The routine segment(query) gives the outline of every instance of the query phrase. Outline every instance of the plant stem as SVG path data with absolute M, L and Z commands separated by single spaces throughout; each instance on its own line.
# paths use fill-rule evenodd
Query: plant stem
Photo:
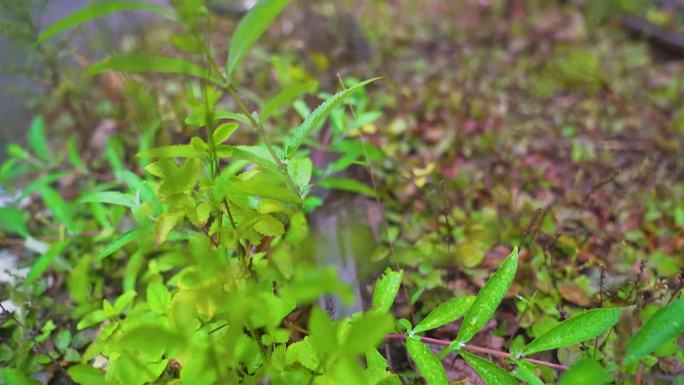
M 296 194 L 301 202 L 302 198 L 299 189 L 294 182 L 287 171 L 287 167 L 285 164 L 276 153 L 273 147 L 265 134 L 262 126 L 252 115 L 242 99 L 232 85 L 227 87 L 230 94 L 238 104 L 244 115 L 246 115 L 252 125 L 263 142 L 281 172 L 285 178 L 287 183 L 292 191 Z
M 471 344 L 467 344 L 463 347 L 470 352 L 487 354 L 502 358 L 510 358 L 514 356 L 507 352 L 477 346 Z M 527 361 L 533 363 L 561 370 L 565 370 L 569 368 L 566 365 L 558 364 L 536 359 L 523 357 L 522 359 Z M 445 346 L 449 346 L 452 342 L 428 337 L 420 337 L 421 341 L 430 344 Z M 407 337 L 403 334 L 390 334 L 386 336 L 389 339 L 406 340 Z

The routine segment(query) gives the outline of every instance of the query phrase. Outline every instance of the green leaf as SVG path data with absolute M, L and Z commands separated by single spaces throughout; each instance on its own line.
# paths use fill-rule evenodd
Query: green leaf
M 51 154 L 48 146 L 46 137 L 45 132 L 44 120 L 42 116 L 38 116 L 32 120 L 29 131 L 28 139 L 29 145 L 35 155 L 44 160 L 51 160 Z
M 41 191 L 41 196 L 45 205 L 52 213 L 57 221 L 63 224 L 70 231 L 75 232 L 76 229 L 73 220 L 70 209 L 59 193 L 53 189 L 49 188 L 43 188 Z
M 160 215 L 155 224 L 154 229 L 154 239 L 156 245 L 160 245 L 165 241 L 169 234 L 180 220 L 184 217 L 184 213 L 180 212 L 166 212 Z
M 263 167 L 264 168 L 279 173 L 279 168 L 275 161 L 266 147 L 260 146 L 233 146 L 233 157 L 237 159 L 249 160 Z
M 99 192 L 95 192 L 89 193 L 83 196 L 80 200 L 81 203 L 102 203 L 125 206 L 132 208 L 137 206 L 135 199 L 131 194 L 126 194 L 116 191 L 103 191 Z
M 323 188 L 334 189 L 358 193 L 365 195 L 369 197 L 375 197 L 376 194 L 373 188 L 355 179 L 350 178 L 336 177 L 330 177 L 318 181 L 318 185 Z
M 125 310 L 128 306 L 132 304 L 134 299 L 137 295 L 137 292 L 133 290 L 130 290 L 125 292 L 118 297 L 114 303 L 112 313 L 107 315 L 114 315 L 119 314 Z
M 162 146 L 139 152 L 136 156 L 142 158 L 199 158 L 205 155 L 204 153 L 196 150 L 195 147 L 190 144 L 183 145 L 176 145 Z
M 587 357 L 585 357 L 572 364 L 568 370 L 563 373 L 560 380 L 559 385 L 601 385 L 609 383 L 613 381 L 612 376 L 596 361 Z
M 329 114 L 355 92 L 372 82 L 380 78 L 373 78 L 357 84 L 349 88 L 347 88 L 337 93 L 318 106 L 314 111 L 310 113 L 301 125 L 294 129 L 289 139 L 286 149 L 287 156 L 291 157 L 294 153 L 315 128 L 322 124 Z
M 125 246 L 140 237 L 143 233 L 142 229 L 139 227 L 133 229 L 126 232 L 115 239 L 110 243 L 102 250 L 97 254 L 97 259 L 103 259 L 107 257 Z
M 27 213 L 20 209 L 12 207 L 0 207 L 0 229 L 26 237 L 30 235 L 27 227 L 28 217 Z
M 148 285 L 146 295 L 147 304 L 153 312 L 160 314 L 166 314 L 169 308 L 170 303 L 171 299 L 171 295 L 165 285 L 159 282 L 153 282 Z
M 78 364 L 69 368 L 67 372 L 71 378 L 74 382 L 80 385 L 99 385 L 105 383 L 105 372 L 99 369 L 97 369 L 89 365 L 82 364 Z
M 441 304 L 435 308 L 414 328 L 413 332 L 418 333 L 434 329 L 453 322 L 465 314 L 475 300 L 475 296 L 467 296 L 455 298 Z
M 81 330 L 83 329 L 99 323 L 107 319 L 109 316 L 105 311 L 101 309 L 96 310 L 87 314 L 81 318 L 77 325 L 77 330 Z
M 68 244 L 68 241 L 65 240 L 52 245 L 48 251 L 40 256 L 32 265 L 26 277 L 26 282 L 29 283 L 33 282 L 43 274 L 50 266 L 55 258 L 62 253 L 62 252 Z
M 660 309 L 648 319 L 642 327 L 629 340 L 627 344 L 627 351 L 624 362 L 627 364 L 637 361 L 642 358 L 651 353 L 680 334 L 684 332 L 684 299 L 680 299 Z
M 0 377 L 5 385 L 40 385 L 41 382 L 32 379 L 22 372 L 16 369 L 8 367 L 0 368 Z
M 377 312 L 386 313 L 390 310 L 401 285 L 403 276 L 403 270 L 396 272 L 388 268 L 380 279 L 377 280 L 372 297 L 372 309 Z
M 527 355 L 542 351 L 554 349 L 574 345 L 593 338 L 604 333 L 619 321 L 621 308 L 595 308 L 570 318 L 562 322 L 546 332 L 527 345 L 521 350 L 521 354 Z
M 285 359 L 286 364 L 290 365 L 293 363 L 298 362 L 307 369 L 314 371 L 319 367 L 319 361 L 311 342 L 311 338 L 307 336 L 303 339 L 289 345 L 286 352 Z
M 489 385 L 518 385 L 517 381 L 506 371 L 493 363 L 462 350 L 458 352 L 472 368 L 476 370 L 485 383 Z
M 354 354 L 360 354 L 365 352 L 370 349 L 375 348 L 384 340 L 386 334 L 391 332 L 394 325 L 392 317 L 388 314 L 384 313 L 371 312 L 367 312 L 352 321 L 345 339 L 345 344 L 344 351 Z
M 313 169 L 313 165 L 311 159 L 307 157 L 294 157 L 288 162 L 287 166 L 288 172 L 291 177 L 299 188 L 301 189 L 309 185 Z
M 186 75 L 196 77 L 220 85 L 221 81 L 212 74 L 210 70 L 179 58 L 162 56 L 139 53 L 132 53 L 114 56 L 106 59 L 89 67 L 85 72 L 86 76 L 112 71 L 116 72 L 139 73 L 153 72 Z
M 420 341 L 418 338 L 408 338 L 406 342 L 407 351 L 415 363 L 418 368 L 419 373 L 426 381 L 428 385 L 448 385 L 448 378 L 444 369 L 439 359 L 434 355 L 429 346 Z
M 254 225 L 254 230 L 263 235 L 273 237 L 281 235 L 284 233 L 284 225 L 274 217 L 268 214 L 260 215 L 258 221 Z
M 493 315 L 510 287 L 516 274 L 518 263 L 518 249 L 516 246 L 511 253 L 496 272 L 491 276 L 482 288 L 471 306 L 465 316 L 456 338 L 452 343 L 450 347 L 453 349 L 460 349 L 461 346 L 469 341 Z
M 288 4 L 290 0 L 261 0 L 241 19 L 236 29 L 231 38 L 226 66 L 227 79 L 232 79 L 232 74 L 247 52 L 259 38 L 267 28 L 283 10 Z
M 288 86 L 275 96 L 265 102 L 259 114 L 259 122 L 263 123 L 276 113 L 278 109 L 288 104 L 301 95 L 308 92 L 312 92 L 317 88 L 318 84 L 315 80 L 303 82 L 296 82 Z
M 535 369 L 534 365 L 526 361 L 522 360 L 514 360 L 517 367 L 514 372 L 514 375 L 519 379 L 525 382 L 529 385 L 544 385 L 543 381 L 537 377 L 534 371 Z
M 143 2 L 127 1 L 111 1 L 103 3 L 97 3 L 84 7 L 52 24 L 44 31 L 40 35 L 37 40 L 36 44 L 39 44 L 49 38 L 67 29 L 72 28 L 78 25 L 109 14 L 125 10 L 137 10 L 150 11 L 174 20 L 174 14 L 171 9 L 157 5 Z
M 224 123 L 220 125 L 216 128 L 212 134 L 212 137 L 214 144 L 218 144 L 222 143 L 228 139 L 235 131 L 239 127 L 239 123 L 233 122 L 231 123 Z

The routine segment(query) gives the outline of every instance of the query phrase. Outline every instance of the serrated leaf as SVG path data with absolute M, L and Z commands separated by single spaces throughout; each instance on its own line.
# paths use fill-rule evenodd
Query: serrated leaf
M 55 258 L 62 253 L 63 250 L 65 249 L 69 242 L 65 240 L 55 244 L 51 246 L 49 250 L 40 256 L 32 265 L 26 277 L 26 282 L 29 283 L 33 282 L 43 274 L 50 266 Z
M 156 313 L 161 314 L 166 314 L 169 308 L 171 300 L 171 295 L 165 285 L 159 282 L 151 282 L 147 288 L 146 297 L 147 303 L 151 310 Z
M 186 144 L 184 145 L 176 145 L 162 146 L 139 152 L 136 156 L 142 158 L 199 158 L 205 155 L 205 153 L 198 151 L 190 144 Z
M 426 381 L 428 385 L 448 385 L 448 378 L 441 362 L 433 353 L 429 347 L 417 338 L 409 338 L 406 342 L 407 351 L 412 359 L 416 364 L 419 373 Z
M 173 74 L 178 74 L 196 77 L 220 85 L 221 81 L 213 75 L 209 69 L 201 67 L 193 63 L 178 58 L 139 53 L 133 53 L 129 54 L 123 54 L 111 57 L 104 60 L 91 66 L 85 71 L 84 76 L 90 76 L 105 72 L 145 73 L 150 72 Z
M 274 217 L 268 214 L 260 215 L 258 221 L 254 225 L 254 230 L 263 235 L 273 237 L 282 235 L 284 232 L 284 225 Z
M 372 297 L 372 310 L 382 313 L 386 313 L 390 310 L 402 283 L 403 274 L 403 270 L 398 271 L 393 271 L 388 268 L 380 279 L 377 280 Z
M 232 122 L 230 123 L 225 123 L 221 124 L 216 128 L 212 134 L 212 137 L 214 144 L 218 144 L 222 143 L 228 139 L 235 131 L 239 127 L 239 123 Z
M 44 120 L 42 116 L 38 116 L 32 120 L 29 130 L 28 141 L 30 147 L 35 155 L 44 160 L 51 160 L 51 153 L 48 146 L 46 137 L 45 132 Z
M 72 380 L 76 383 L 80 385 L 99 385 L 105 383 L 105 372 L 99 369 L 97 369 L 89 365 L 82 364 L 78 364 L 69 368 L 67 372 Z
M 130 1 L 111 1 L 103 3 L 96 3 L 82 8 L 67 16 L 62 18 L 45 29 L 39 36 L 36 42 L 38 44 L 65 30 L 109 14 L 126 10 L 135 10 L 150 11 L 171 19 L 175 18 L 172 10 L 166 7 L 151 3 Z
M 307 157 L 293 157 L 289 162 L 287 166 L 288 172 L 291 177 L 299 188 L 301 189 L 305 187 L 309 184 L 311 177 L 313 169 L 313 165 L 311 159 Z
M 97 255 L 97 259 L 103 259 L 107 257 L 122 248 L 142 235 L 142 229 L 138 227 L 128 231 L 115 239 L 110 243 Z
M 318 368 L 319 362 L 317 355 L 311 344 L 311 338 L 307 336 L 307 337 L 288 346 L 285 357 L 286 364 L 290 365 L 296 362 L 298 362 L 307 369 L 314 371 Z
M 127 194 L 116 191 L 102 191 L 100 192 L 92 192 L 85 195 L 79 200 L 82 203 L 102 203 L 125 206 L 132 208 L 137 206 L 135 199 L 131 194 Z
M 455 321 L 466 313 L 474 301 L 476 296 L 466 296 L 455 298 L 441 304 L 432 310 L 413 330 L 414 333 L 418 333 L 434 329 Z
M 598 308 L 596 309 L 591 309 L 583 313 L 570 318 L 562 322 L 558 325 L 543 334 L 527 345 L 521 350 L 521 354 L 527 355 L 542 351 L 554 349 L 574 345 L 593 338 L 604 333 L 617 323 L 620 318 L 621 308 Z
M 317 88 L 318 84 L 317 82 L 312 80 L 313 81 L 297 82 L 288 86 L 275 96 L 265 102 L 259 114 L 259 122 L 263 123 L 276 113 L 278 109 L 293 101 L 294 99 L 307 92 L 312 92 Z
M 0 229 L 26 237 L 30 235 L 27 227 L 28 217 L 27 213 L 20 209 L 12 207 L 0 207 Z
M 679 299 L 660 309 L 648 319 L 645 323 L 629 340 L 627 344 L 627 351 L 624 362 L 627 364 L 635 362 L 651 353 L 680 334 L 684 332 L 684 300 Z
M 227 79 L 232 79 L 232 74 L 247 52 L 259 38 L 268 27 L 283 10 L 290 0 L 261 0 L 241 19 L 236 29 L 231 38 L 226 66 Z
M 275 172 L 279 172 L 278 166 L 267 148 L 262 146 L 233 146 L 233 158 L 239 159 L 248 160 L 257 164 L 264 168 Z
M 506 294 L 512 283 L 516 273 L 518 264 L 518 250 L 516 246 L 511 253 L 496 272 L 491 276 L 482 288 L 471 306 L 465 316 L 456 338 L 452 343 L 451 348 L 460 349 L 460 345 L 467 343 L 491 318 Z
M 295 128 L 291 134 L 286 149 L 286 154 L 290 158 L 294 153 L 315 128 L 322 124 L 331 112 L 347 99 L 354 93 L 379 78 L 373 78 L 345 89 L 337 93 L 325 101 L 309 114 L 302 124 Z
M 462 350 L 458 352 L 472 368 L 474 368 L 487 385 L 518 385 L 517 381 L 508 372 L 491 362 Z
M 338 177 L 330 177 L 318 181 L 318 186 L 330 189 L 334 189 L 357 193 L 365 195 L 369 197 L 375 197 L 376 194 L 372 187 L 365 184 L 355 179 L 350 178 Z
M 559 385 L 601 385 L 609 383 L 613 381 L 612 376 L 596 361 L 585 356 L 570 366 L 571 367 L 562 374 Z
M 179 221 L 184 217 L 184 213 L 180 212 L 166 212 L 158 217 L 154 227 L 154 240 L 156 245 L 161 245 L 165 241 L 169 234 L 174 228 Z

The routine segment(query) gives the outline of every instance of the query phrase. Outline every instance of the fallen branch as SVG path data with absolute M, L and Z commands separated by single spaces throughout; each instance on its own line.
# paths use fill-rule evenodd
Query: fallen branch
M 477 346 L 470 344 L 466 344 L 464 348 L 470 352 L 487 354 L 501 358 L 510 358 L 514 356 L 507 352 Z M 522 359 L 532 363 L 541 365 L 560 370 L 565 370 L 569 368 L 565 365 L 552 363 L 550 362 L 536 359 L 523 357 Z M 451 341 L 442 340 L 428 337 L 420 337 L 422 342 L 435 345 L 447 346 L 451 344 Z M 390 334 L 386 336 L 389 339 L 405 340 L 406 336 L 402 334 Z

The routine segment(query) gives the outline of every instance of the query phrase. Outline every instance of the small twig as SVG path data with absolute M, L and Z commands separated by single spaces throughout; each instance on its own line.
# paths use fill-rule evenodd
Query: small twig
M 464 349 L 471 352 L 487 354 L 501 358 L 513 358 L 513 355 L 507 352 L 482 347 L 470 344 L 465 344 Z M 568 368 L 566 365 L 558 364 L 532 358 L 521 357 L 522 360 L 541 365 L 560 370 L 567 370 Z M 421 341 L 431 344 L 443 346 L 449 346 L 452 342 L 428 337 L 420 337 Z M 391 339 L 406 340 L 406 336 L 402 334 L 390 334 L 385 337 Z

